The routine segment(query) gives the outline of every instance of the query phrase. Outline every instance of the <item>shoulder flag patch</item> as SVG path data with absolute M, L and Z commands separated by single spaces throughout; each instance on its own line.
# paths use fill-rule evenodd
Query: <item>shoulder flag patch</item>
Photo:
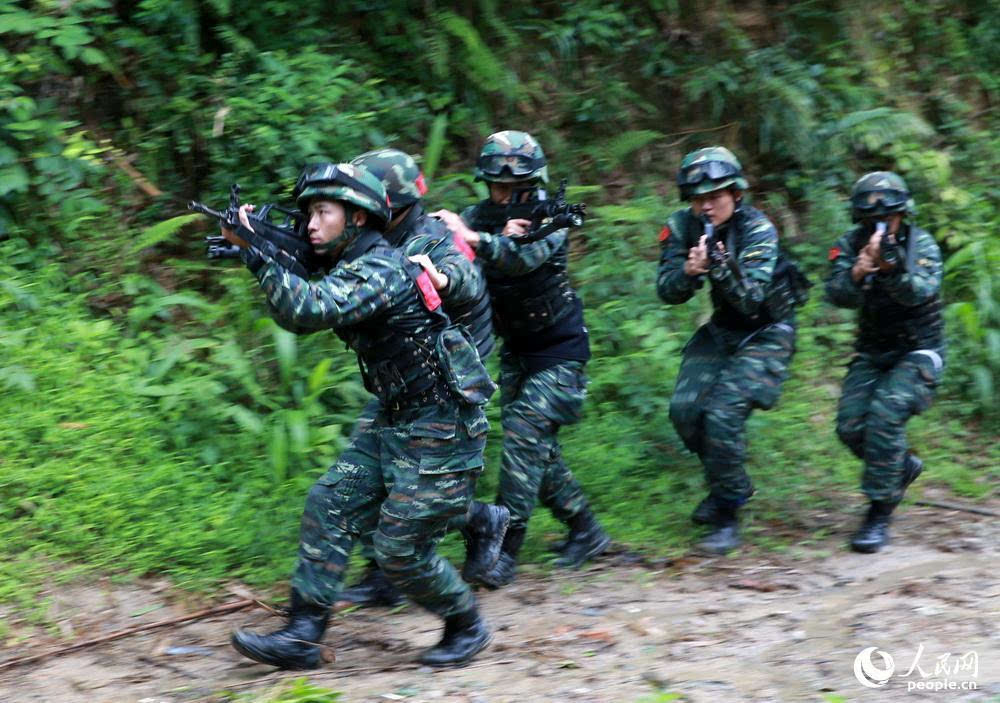
M 424 270 L 416 279 L 417 285 L 424 303 L 428 310 L 433 311 L 438 309 L 442 304 L 441 299 L 430 278 L 429 274 Z
M 664 226 L 660 232 L 658 238 L 659 242 L 665 242 L 671 235 L 671 231 L 668 226 Z
M 829 261 L 833 261 L 840 255 L 841 251 L 840 247 L 834 246 L 829 250 L 828 257 Z

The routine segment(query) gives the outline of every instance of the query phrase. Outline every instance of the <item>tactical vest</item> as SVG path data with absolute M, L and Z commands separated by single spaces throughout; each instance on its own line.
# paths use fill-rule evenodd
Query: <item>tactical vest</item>
M 484 289 L 482 294 L 478 299 L 462 304 L 445 304 L 445 310 L 452 321 L 465 327 L 472 337 L 481 359 L 485 360 L 493 351 L 495 344 L 493 332 L 493 312 L 488 289 Z
M 543 348 L 548 336 L 561 337 L 557 328 L 565 324 L 577 323 L 571 318 L 576 311 L 580 317 L 579 326 L 583 326 L 581 306 L 568 278 L 568 243 L 564 242 L 540 267 L 522 276 L 511 277 L 497 273 L 487 266 L 484 270 L 492 304 L 494 327 L 504 338 L 532 336 L 534 347 Z M 499 205 L 484 200 L 474 210 L 469 225 L 472 229 L 499 235 L 508 219 L 529 218 L 536 203 L 531 202 L 513 205 Z
M 943 346 L 943 329 L 942 304 L 940 293 L 936 293 L 927 300 L 915 306 L 905 306 L 894 300 L 878 283 L 877 275 L 866 292 L 859 316 L 859 330 L 858 349 L 866 351 L 884 351 L 928 349 L 937 349 Z M 909 268 L 912 263 L 915 240 L 924 232 L 911 227 L 906 240 L 905 265 Z
M 461 325 L 467 329 L 475 344 L 481 359 L 485 360 L 494 348 L 492 313 L 488 290 L 484 289 L 478 299 L 459 304 L 443 300 L 445 311 L 452 322 Z M 395 247 L 403 248 L 406 242 L 415 234 L 429 233 L 444 238 L 453 238 L 457 240 L 458 236 L 452 234 L 440 221 L 426 216 L 420 203 L 412 205 L 411 211 L 395 230 L 386 235 L 386 239 Z M 470 247 L 462 241 L 462 247 L 456 243 L 456 248 L 474 262 L 475 256 Z
M 786 255 L 779 244 L 778 253 L 771 279 L 765 290 L 764 299 L 757 313 L 749 316 L 737 309 L 713 286 L 710 293 L 714 309 L 712 320 L 716 325 L 735 330 L 755 330 L 773 323 L 792 320 L 795 309 L 805 304 L 808 299 L 808 289 L 812 285 L 798 267 L 797 263 Z M 734 258 L 739 256 L 746 223 L 763 214 L 747 204 L 736 211 L 728 223 L 722 226 L 717 234 L 723 237 L 726 248 Z M 689 219 L 686 231 L 695 233 L 687 239 L 696 244 L 701 235 L 700 223 L 688 209 L 686 214 Z
M 438 349 L 438 340 L 450 322 L 438 306 L 437 311 L 429 311 L 427 316 L 402 318 L 382 315 L 348 327 L 338 328 L 335 332 L 357 353 L 359 366 L 366 389 L 377 396 L 385 408 L 396 410 L 455 402 Z M 378 245 L 362 251 L 396 259 L 413 278 L 416 286 L 422 269 L 405 258 L 399 250 L 383 245 Z

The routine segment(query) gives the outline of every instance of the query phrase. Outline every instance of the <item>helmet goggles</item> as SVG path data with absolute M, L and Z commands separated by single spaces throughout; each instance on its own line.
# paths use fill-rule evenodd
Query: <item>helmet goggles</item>
M 307 167 L 299 177 L 293 190 L 293 197 L 297 199 L 299 195 L 308 187 L 312 188 L 339 185 L 351 188 L 370 197 L 377 203 L 385 200 L 385 193 L 379 193 L 368 185 L 346 173 L 337 166 L 339 164 L 323 163 Z
M 908 192 L 892 189 L 881 189 L 883 190 L 862 191 L 852 196 L 851 202 L 852 208 L 860 213 L 873 213 L 905 209 L 910 196 Z
M 485 176 L 501 177 L 506 170 L 510 176 L 529 176 L 545 166 L 547 161 L 543 158 L 537 158 L 524 154 L 515 153 L 511 154 L 496 154 L 482 155 L 477 159 L 476 166 Z
M 719 180 L 740 175 L 740 170 L 736 165 L 722 161 L 703 161 L 678 170 L 677 181 L 680 187 L 697 185 L 705 180 Z

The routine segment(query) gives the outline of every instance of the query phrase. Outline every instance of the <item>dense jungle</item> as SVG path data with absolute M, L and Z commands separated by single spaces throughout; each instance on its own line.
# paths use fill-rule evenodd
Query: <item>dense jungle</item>
M 610 563 L 580 582 L 550 569 L 546 546 L 562 529 L 540 508 L 531 522 L 526 550 L 530 568 L 508 617 L 531 602 L 597 594 L 619 565 L 633 586 L 666 572 L 665 594 L 700 567 L 689 551 L 697 534 L 687 517 L 704 492 L 700 466 L 675 433 L 666 414 L 684 343 L 712 311 L 707 294 L 670 308 L 656 297 L 657 236 L 667 215 L 682 206 L 674 178 L 682 155 L 701 146 L 724 144 L 739 156 L 750 181 L 750 199 L 778 225 L 783 245 L 816 283 L 800 316 L 797 350 L 779 407 L 750 417 L 750 471 L 758 491 L 746 511 L 747 542 L 730 567 L 837 559 L 862 508 L 858 464 L 833 431 L 836 404 L 855 334 L 855 315 L 823 301 L 828 249 L 851 224 L 847 195 L 860 174 L 882 169 L 900 172 L 914 193 L 917 222 L 936 237 L 945 258 L 947 369 L 932 409 L 909 423 L 910 442 L 928 466 L 903 505 L 922 521 L 903 531 L 901 555 L 963 523 L 994 546 L 996 519 L 933 506 L 956 504 L 991 513 L 1000 503 L 1000 8 L 991 0 L 804 1 L 650 0 L 557 2 L 318 0 L 22 0 L 0 5 L 0 615 L 0 662 L 83 636 L 60 625 L 71 594 L 91 583 L 141 594 L 153 582 L 178 604 L 220 603 L 236 593 L 282 601 L 294 558 L 303 500 L 311 484 L 335 458 L 367 397 L 354 355 L 330 334 L 296 337 L 271 322 L 255 282 L 239 263 L 205 259 L 203 240 L 218 224 L 185 208 L 192 198 L 223 208 L 233 181 L 252 202 L 286 202 L 304 163 L 347 160 L 373 147 L 394 146 L 418 157 L 428 185 L 427 203 L 457 211 L 487 194 L 471 172 L 484 137 L 500 129 L 528 130 L 543 144 L 554 180 L 567 179 L 569 198 L 587 204 L 589 221 L 572 235 L 571 276 L 584 301 L 593 354 L 585 419 L 560 434 L 566 457 L 616 543 Z M 345 683 L 269 680 L 224 695 L 202 679 L 196 692 L 149 700 L 326 701 Z M 653 677 L 646 700 L 800 700 L 791 693 L 759 698 L 707 693 Z M 491 405 L 487 467 L 477 491 L 486 500 L 496 493 L 500 409 Z M 519 700 L 640 700 L 632 689 L 601 698 L 599 684 L 586 693 L 519 693 Z M 44 677 L 10 685 L 28 700 L 78 700 L 44 692 Z M 816 687 L 803 700 L 863 700 L 841 689 Z M 363 690 L 419 699 L 396 679 Z M 587 662 L 550 658 L 546 666 L 572 678 Z M 446 700 L 508 700 L 491 690 Z M 460 560 L 462 542 L 449 535 L 443 551 Z M 496 656 L 516 660 L 519 649 L 510 641 Z M 95 693 L 79 700 L 139 700 Z M 163 606 L 131 600 L 134 612 Z M 732 577 L 724 560 L 712 574 Z

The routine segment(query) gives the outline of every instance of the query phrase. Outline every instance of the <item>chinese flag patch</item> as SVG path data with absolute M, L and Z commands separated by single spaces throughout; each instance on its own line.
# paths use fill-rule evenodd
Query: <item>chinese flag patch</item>
M 415 279 L 424 303 L 428 310 L 434 311 L 440 307 L 442 302 L 427 272 L 424 271 Z
M 833 261 L 840 255 L 841 251 L 840 247 L 834 246 L 829 250 L 828 257 L 829 261 Z
M 671 235 L 671 231 L 668 226 L 664 226 L 660 232 L 658 238 L 659 242 L 663 242 L 667 240 Z

